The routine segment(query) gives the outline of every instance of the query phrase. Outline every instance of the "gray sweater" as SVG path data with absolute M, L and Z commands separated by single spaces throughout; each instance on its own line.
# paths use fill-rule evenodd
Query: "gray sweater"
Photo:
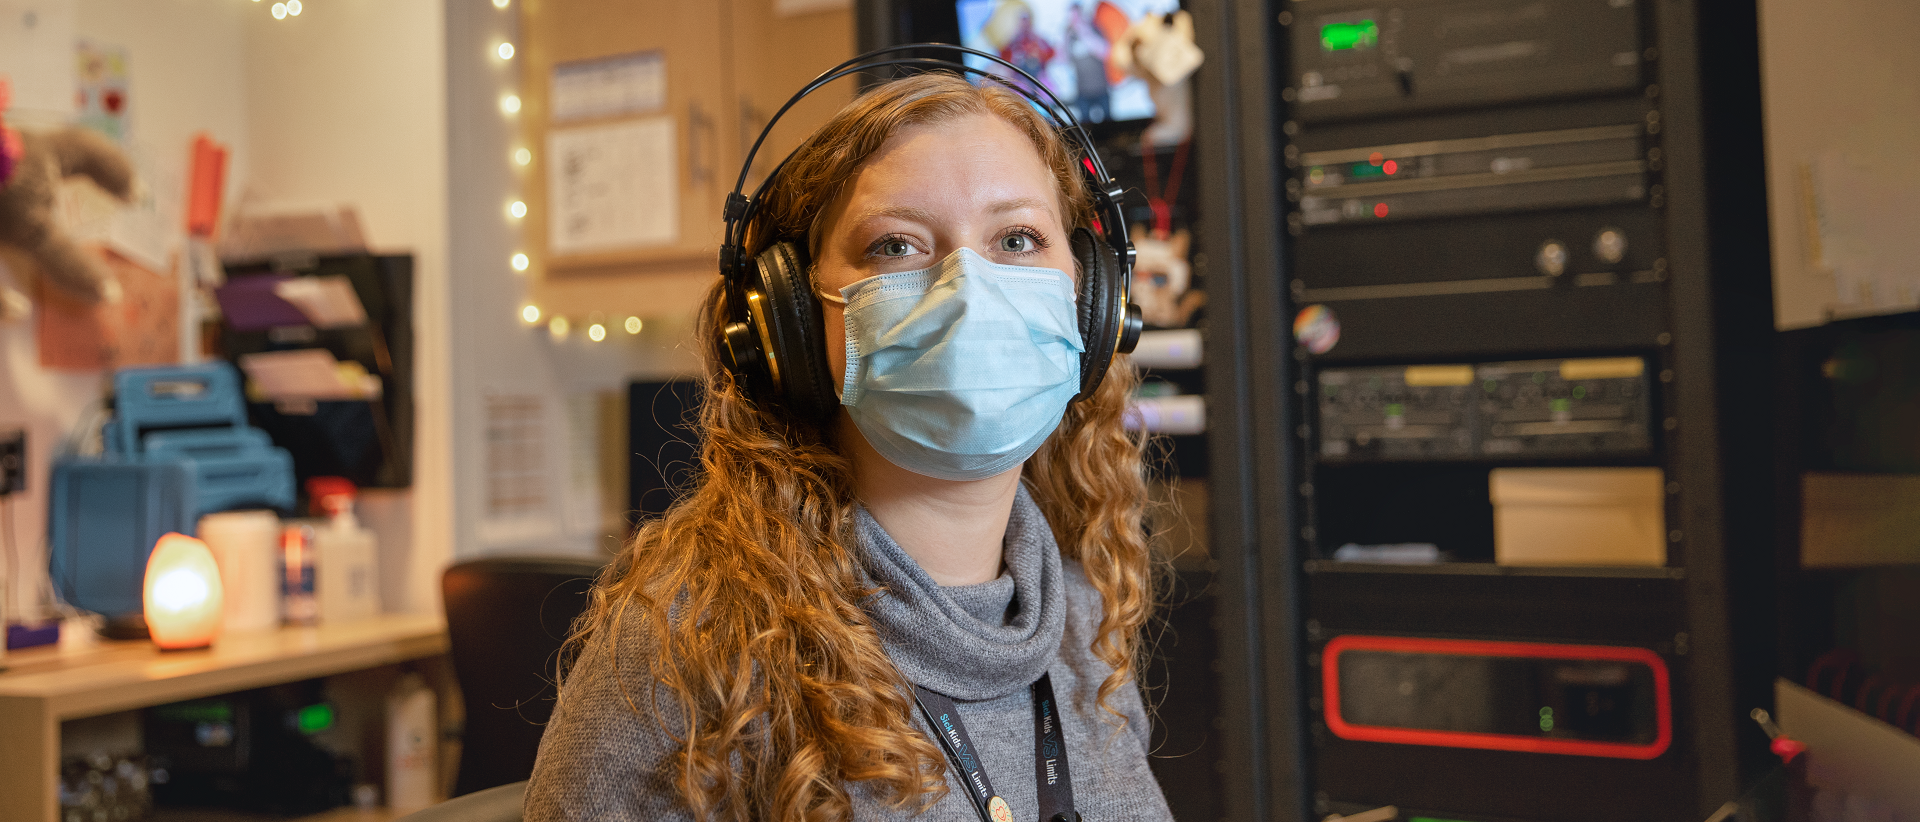
M 1090 822 L 1172 819 L 1147 762 L 1148 724 L 1137 687 L 1123 687 L 1110 701 L 1126 718 L 1125 727 L 1097 704 L 1097 689 L 1112 668 L 1091 653 L 1101 614 L 1101 598 L 1077 563 L 1063 560 L 1041 512 L 1022 486 L 1014 506 L 1004 546 L 1007 571 L 997 580 L 971 586 L 939 587 L 862 508 L 856 515 L 863 564 L 883 592 L 867 603 L 890 657 L 910 681 L 953 698 L 995 790 L 1009 802 L 1019 822 L 1037 819 L 1031 682 L 1048 672 L 1061 709 L 1076 809 Z M 524 806 L 526 820 L 689 821 L 693 818 L 674 793 L 663 767 L 673 745 L 654 718 L 634 714 L 618 683 L 623 676 L 631 693 L 645 694 L 644 665 L 610 660 L 598 637 L 583 650 L 563 688 L 543 740 Z M 915 819 L 943 822 L 976 822 L 977 814 L 949 762 L 949 793 L 921 816 L 890 810 L 866 784 L 849 785 L 854 820 Z M 925 733 L 925 719 L 915 710 L 913 723 Z

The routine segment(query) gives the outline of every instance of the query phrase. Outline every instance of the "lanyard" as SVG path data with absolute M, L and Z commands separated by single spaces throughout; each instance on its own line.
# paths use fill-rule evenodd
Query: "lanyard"
M 1066 747 L 1049 675 L 1043 675 L 1031 688 L 1035 712 L 1035 753 L 1036 787 L 1041 822 L 1079 822 L 1080 817 L 1074 810 Z M 993 789 L 954 703 L 950 698 L 916 685 L 916 701 L 934 732 L 934 736 L 959 772 L 974 806 L 983 822 L 1013 822 L 1010 806 Z

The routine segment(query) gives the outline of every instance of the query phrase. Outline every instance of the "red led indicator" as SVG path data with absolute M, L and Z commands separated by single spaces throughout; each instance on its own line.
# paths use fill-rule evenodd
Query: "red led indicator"
M 1397 162 L 1392 160 L 1386 160 L 1382 166 L 1385 174 L 1392 175 L 1396 173 L 1398 168 Z
M 1369 156 L 1369 161 L 1372 165 L 1377 167 L 1382 166 L 1385 158 L 1383 154 L 1379 152 L 1374 152 Z
M 1373 211 L 1374 215 L 1378 218 L 1383 218 L 1387 216 L 1389 212 L 1389 206 L 1383 202 L 1375 204 Z

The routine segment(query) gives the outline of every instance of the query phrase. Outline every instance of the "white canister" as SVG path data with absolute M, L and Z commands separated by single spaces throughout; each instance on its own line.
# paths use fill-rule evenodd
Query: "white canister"
M 198 524 L 199 535 L 211 550 L 219 567 L 225 595 L 224 618 L 226 632 L 242 632 L 270 630 L 278 627 L 281 587 L 279 575 L 281 522 L 273 512 L 260 510 L 213 513 L 202 517 Z
M 389 810 L 397 814 L 409 812 L 434 804 L 437 798 L 435 787 L 436 755 L 438 744 L 436 702 L 434 693 L 416 673 L 406 673 L 398 680 L 387 697 L 387 793 Z

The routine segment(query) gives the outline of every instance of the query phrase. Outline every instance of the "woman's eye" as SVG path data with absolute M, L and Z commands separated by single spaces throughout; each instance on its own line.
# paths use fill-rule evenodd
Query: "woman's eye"
M 901 257 L 911 255 L 916 249 L 908 242 L 901 239 L 886 239 L 881 242 L 877 249 L 877 253 L 882 256 L 893 257 Z
M 1000 250 L 1011 253 L 1026 253 L 1034 249 L 1034 243 L 1032 238 L 1024 234 L 1015 233 L 1007 235 L 1000 240 Z

